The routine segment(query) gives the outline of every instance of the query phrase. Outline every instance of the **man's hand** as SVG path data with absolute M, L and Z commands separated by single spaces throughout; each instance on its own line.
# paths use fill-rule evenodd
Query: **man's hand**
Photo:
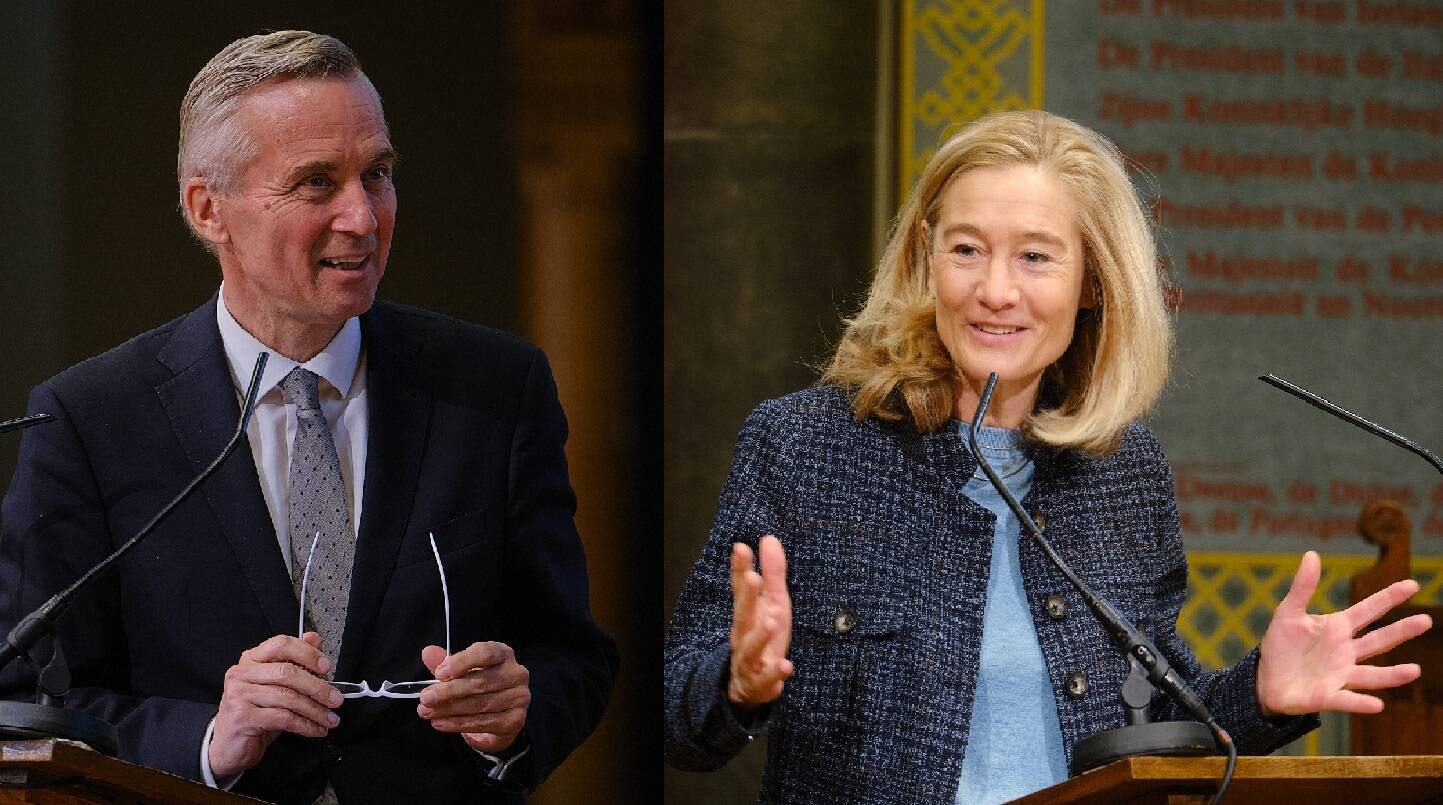
M 243 653 L 238 662 L 226 672 L 223 692 L 208 751 L 212 774 L 217 778 L 233 775 L 256 765 L 271 742 L 284 731 L 308 737 L 323 737 L 340 722 L 338 716 L 329 709 L 342 704 L 343 696 L 321 677 L 331 669 L 331 661 L 320 652 L 320 636 L 314 632 L 307 632 L 301 639 L 280 634 Z
M 786 656 L 791 638 L 791 605 L 786 583 L 786 559 L 780 542 L 774 535 L 764 535 L 759 544 L 761 574 L 753 570 L 753 553 L 746 544 L 734 543 L 731 558 L 731 574 L 734 603 L 728 695 L 730 701 L 741 708 L 750 709 L 776 700 L 781 694 L 785 680 L 793 674 L 793 664 Z
M 473 749 L 495 754 L 509 748 L 524 726 L 531 697 L 528 670 L 517 662 L 512 647 L 500 642 L 479 642 L 449 657 L 440 646 L 427 646 L 422 652 L 422 660 L 438 682 L 422 691 L 417 713 L 440 732 L 459 733 Z
M 1257 697 L 1263 716 L 1292 715 L 1329 710 L 1356 713 L 1377 713 L 1384 707 L 1379 698 L 1356 691 L 1395 687 L 1412 681 L 1422 673 L 1418 665 L 1411 663 L 1383 667 L 1359 664 L 1364 660 L 1383 653 L 1431 628 L 1431 618 L 1425 614 L 1413 615 L 1354 638 L 1357 633 L 1418 591 L 1418 584 L 1411 580 L 1397 582 L 1343 611 L 1324 615 L 1309 614 L 1305 609 L 1320 580 L 1320 558 L 1315 551 L 1306 552 L 1288 593 L 1278 606 L 1261 644 L 1257 678 Z

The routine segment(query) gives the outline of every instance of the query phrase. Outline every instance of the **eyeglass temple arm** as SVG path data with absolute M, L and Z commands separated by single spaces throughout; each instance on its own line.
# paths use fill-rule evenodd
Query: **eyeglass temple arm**
M 449 592 L 443 564 L 436 545 L 433 531 L 428 537 L 441 581 L 443 596 L 443 603 L 445 619 L 445 647 L 447 656 L 451 656 L 451 629 L 449 599 Z

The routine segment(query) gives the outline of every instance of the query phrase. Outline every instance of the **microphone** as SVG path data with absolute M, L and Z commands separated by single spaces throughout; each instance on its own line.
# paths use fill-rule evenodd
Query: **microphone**
M 1076 589 L 1133 669 L 1121 693 L 1128 712 L 1128 726 L 1102 732 L 1079 742 L 1073 751 L 1075 775 L 1122 758 L 1144 754 L 1191 755 L 1210 754 L 1214 737 L 1230 756 L 1222 785 L 1213 801 L 1217 803 L 1231 778 L 1237 751 L 1228 733 L 1221 728 L 1191 686 L 1181 677 L 1149 639 L 1110 603 L 1095 593 L 1060 557 L 1034 521 L 989 464 L 976 440 L 998 380 L 998 373 L 990 373 L 968 433 L 969 446 L 987 478 L 1049 560 Z M 1152 686 L 1156 686 L 1201 722 L 1173 722 L 1147 723 L 1147 709 Z
M 36 425 L 52 421 L 54 417 L 48 414 L 41 413 L 5 421 L 0 423 L 0 433 L 23 429 Z
M 1257 378 L 1320 409 L 1409 451 L 1421 457 L 1441 473 L 1443 473 L 1443 461 L 1435 454 L 1404 436 L 1364 418 L 1313 393 L 1272 374 Z
M 0 645 L 0 672 L 18 658 L 31 659 L 29 653 L 43 637 L 49 635 L 76 595 L 138 545 L 206 480 L 210 477 L 233 452 L 244 435 L 254 409 L 268 353 L 263 351 L 258 354 L 235 432 L 215 459 L 132 537 L 65 589 L 55 594 L 34 611 L 20 620 Z M 12 733 L 28 737 L 56 737 L 80 740 L 112 756 L 117 754 L 118 738 L 113 726 L 84 712 L 63 710 L 59 706 L 71 683 L 58 640 L 54 642 L 51 662 L 41 671 L 37 682 L 39 703 L 0 702 L 0 735 Z M 26 427 L 54 418 L 46 413 L 3 424 L 23 423 L 15 427 Z

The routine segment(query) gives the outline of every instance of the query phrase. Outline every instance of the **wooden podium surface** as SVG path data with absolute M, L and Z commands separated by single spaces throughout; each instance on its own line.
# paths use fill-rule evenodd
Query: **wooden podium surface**
M 1443 755 L 1418 756 L 1326 757 L 1289 757 L 1283 756 L 1241 757 L 1223 803 L 1227 805 L 1250 803 L 1291 803 L 1295 805 L 1356 805 L 1360 803 L 1443 804 Z M 1122 760 L 1014 801 L 1011 805 L 1190 805 L 1207 802 L 1221 780 L 1225 764 L 1223 757 L 1143 757 Z
M 46 805 L 60 805 L 68 803 L 100 803 L 174 805 L 228 805 L 257 802 L 249 798 L 209 788 L 201 784 L 163 772 L 139 766 L 61 741 L 45 740 L 0 740 L 0 805 L 15 803 L 36 803 Z

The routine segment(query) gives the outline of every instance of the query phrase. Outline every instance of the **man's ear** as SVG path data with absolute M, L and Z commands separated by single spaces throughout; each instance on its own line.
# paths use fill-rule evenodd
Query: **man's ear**
M 199 237 L 213 244 L 229 242 L 229 235 L 222 218 L 220 207 L 221 197 L 213 191 L 202 177 L 193 177 L 187 180 L 182 190 L 182 206 L 184 215 L 192 230 Z

